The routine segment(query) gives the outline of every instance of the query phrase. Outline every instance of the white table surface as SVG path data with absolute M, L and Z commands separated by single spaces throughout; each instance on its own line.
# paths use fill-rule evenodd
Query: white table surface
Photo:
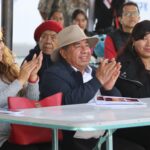
M 76 105 L 61 106 L 53 107 L 38 108 L 32 109 L 27 109 L 21 110 L 22 112 L 18 115 L 6 114 L 0 113 L 0 122 L 7 122 L 21 124 L 37 126 L 46 127 L 50 128 L 57 129 L 76 130 L 89 131 L 104 129 L 114 129 L 132 127 L 139 126 L 150 125 L 150 98 L 146 98 L 148 99 L 142 99 L 142 101 L 147 102 L 147 107 L 123 108 L 120 109 L 108 108 L 97 105 L 82 104 Z

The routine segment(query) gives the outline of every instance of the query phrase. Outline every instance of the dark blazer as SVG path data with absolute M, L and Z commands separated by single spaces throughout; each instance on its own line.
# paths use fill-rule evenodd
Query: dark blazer
M 40 92 L 41 93 L 40 98 L 44 98 L 48 96 L 52 95 L 58 92 L 63 92 L 63 104 L 73 104 L 86 103 L 93 98 L 97 91 L 101 88 L 101 93 L 104 95 L 116 95 L 120 96 L 120 92 L 115 88 L 109 91 L 105 91 L 98 80 L 95 76 L 95 72 L 93 69 L 93 79 L 92 79 L 86 83 L 83 83 L 82 74 L 78 71 L 79 72 L 75 72 L 73 68 L 66 62 L 63 60 L 61 60 L 61 61 L 52 66 L 47 70 L 44 72 L 41 85 Z

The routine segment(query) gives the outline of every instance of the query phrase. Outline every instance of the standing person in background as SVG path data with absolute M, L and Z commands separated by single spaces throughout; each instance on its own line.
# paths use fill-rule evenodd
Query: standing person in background
M 124 3 L 121 8 L 120 13 L 119 19 L 121 26 L 120 28 L 115 30 L 107 35 L 104 44 L 104 57 L 109 59 L 117 57 L 117 54 L 125 47 L 126 43 L 127 43 L 132 31 L 134 26 L 139 22 L 140 18 L 140 14 L 139 9 L 137 4 L 133 2 L 126 2 L 128 3 Z
M 34 54 L 39 55 L 39 54 L 42 50 L 43 56 L 43 58 L 42 65 L 39 71 L 38 70 L 39 80 L 39 85 L 41 80 L 40 80 L 42 75 L 44 71 L 45 70 L 50 67 L 53 63 L 51 59 L 51 55 L 56 47 L 57 45 L 57 41 L 56 37 L 58 32 L 62 30 L 64 28 L 57 22 L 52 20 L 48 20 L 43 22 L 35 29 L 34 34 L 34 38 L 36 42 L 36 46 L 32 49 L 30 51 L 28 55 L 28 56 L 25 57 L 24 61 L 30 61 L 32 58 Z
M 63 12 L 59 9 L 54 9 L 56 10 L 52 10 L 48 18 L 48 20 L 53 20 L 61 24 L 63 28 L 64 26 L 64 17 Z
M 121 92 L 123 96 L 128 97 L 139 98 L 143 98 L 150 97 L 150 22 L 149 20 L 145 20 L 140 22 L 136 24 L 132 31 L 130 40 L 129 41 L 122 54 L 118 57 L 118 61 L 120 61 L 122 65 L 121 72 L 121 74 L 117 81 L 116 85 Z M 145 126 L 143 127 L 137 127 L 125 129 L 121 129 L 117 130 L 116 135 L 116 136 L 125 138 L 138 144 L 142 145 L 146 150 L 150 150 L 150 126 Z
M 95 19 L 97 19 L 95 30 L 98 34 L 105 34 L 113 30 L 112 24 L 113 16 L 112 10 L 111 7 L 111 2 L 107 3 L 109 4 L 107 5 L 106 6 L 103 0 L 95 0 L 95 11 L 94 16 L 95 14 Z
M 37 74 L 42 64 L 42 53 L 39 54 L 39 56 L 34 55 L 30 62 L 24 62 L 21 68 L 19 70 L 19 67 L 15 62 L 14 58 L 11 52 L 4 43 L 3 40 L 3 36 L 1 31 L 0 33 L 0 108 L 3 109 L 7 109 L 8 105 L 7 100 L 9 96 L 22 96 L 35 100 L 39 100 L 39 87 L 38 83 L 39 79 L 38 74 Z M 11 143 L 8 140 L 10 132 L 10 124 L 6 123 L 0 123 L 0 150 L 48 150 L 50 145 L 51 144 L 46 143 L 31 145 L 19 145 Z
M 95 30 L 97 33 L 98 34 L 106 34 L 112 31 L 115 27 L 116 23 L 115 24 L 116 15 L 120 6 L 126 1 L 124 0 L 95 0 L 95 6 L 94 11 L 95 9 L 94 16 L 95 16 L 94 19 L 97 20 Z

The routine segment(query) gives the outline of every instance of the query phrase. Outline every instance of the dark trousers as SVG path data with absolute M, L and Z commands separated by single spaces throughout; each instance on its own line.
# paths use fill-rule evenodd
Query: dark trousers
M 127 139 L 125 140 L 131 141 L 135 143 L 137 143 L 141 145 L 146 149 L 144 150 L 150 150 L 150 126 L 147 126 L 143 127 L 136 127 L 132 128 L 120 129 L 115 132 L 114 135 L 119 137 L 122 138 Z
M 145 150 L 143 147 L 136 144 L 132 142 L 130 142 L 126 140 L 119 138 L 114 138 L 113 145 L 113 150 Z M 94 140 L 95 139 L 85 140 L 87 141 L 81 140 L 77 139 L 79 140 L 75 140 L 75 145 L 76 149 L 73 150 L 92 150 L 95 145 L 96 145 L 97 141 L 97 139 L 95 143 Z M 105 142 L 102 146 L 101 150 L 106 150 L 106 144 Z
M 92 139 L 77 139 L 70 136 L 74 134 L 75 133 L 67 131 L 64 133 L 64 137 L 62 150 L 92 150 L 94 148 L 98 141 L 98 139 L 90 138 Z M 128 141 L 124 139 L 116 137 L 117 136 L 114 136 L 113 141 L 113 149 L 116 150 L 146 150 L 143 147 L 133 142 Z M 104 143 L 101 150 L 106 150 L 106 143 Z

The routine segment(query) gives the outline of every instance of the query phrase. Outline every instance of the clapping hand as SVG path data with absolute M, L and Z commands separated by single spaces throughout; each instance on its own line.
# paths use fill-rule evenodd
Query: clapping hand
M 115 83 L 119 76 L 120 72 L 121 64 L 116 62 L 114 58 L 109 62 L 108 59 L 102 59 L 101 62 L 100 66 L 98 67 L 96 72 L 96 76 L 104 88 L 104 89 L 109 90 L 111 90 L 113 87 Z
M 23 86 L 28 80 L 35 81 L 37 80 L 38 76 L 37 74 L 42 64 L 43 57 L 42 52 L 41 52 L 37 58 L 36 54 L 35 53 L 32 59 L 32 60 L 27 62 L 27 61 L 24 62 L 20 69 L 20 74 L 18 78 L 18 79 Z
M 32 71 L 29 78 L 30 81 L 36 81 L 38 77 L 38 75 L 37 75 L 40 68 L 41 68 L 42 65 L 43 55 L 41 51 L 39 55 L 37 58 L 32 58 L 35 59 L 36 66 Z

